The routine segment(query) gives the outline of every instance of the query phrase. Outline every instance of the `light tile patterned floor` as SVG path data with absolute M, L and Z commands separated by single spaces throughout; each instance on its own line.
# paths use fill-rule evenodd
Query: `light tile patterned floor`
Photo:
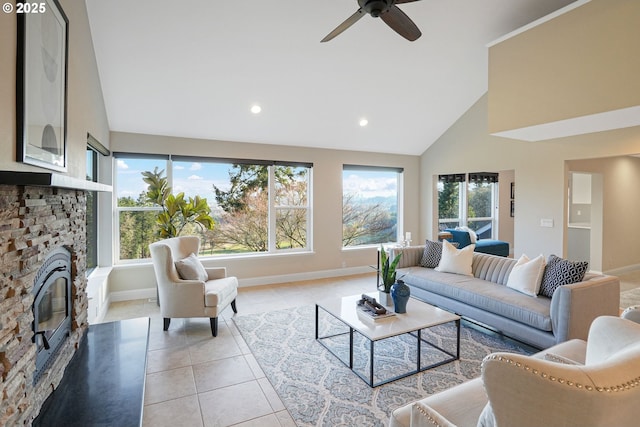
M 289 427 L 295 424 L 244 342 L 232 320 L 234 314 L 230 308 L 226 309 L 219 320 L 219 332 L 216 338 L 211 337 L 209 319 L 173 319 L 169 331 L 162 331 L 162 321 L 156 301 L 137 300 L 113 303 L 103 321 L 109 321 L 146 316 L 151 317 L 151 321 L 143 427 L 182 426 Z M 239 314 L 251 314 L 311 304 L 324 297 L 355 294 L 375 291 L 375 274 L 362 275 L 239 289 L 237 304 Z M 640 271 L 621 275 L 621 291 L 640 287 Z
M 104 322 L 146 316 L 151 317 L 143 427 L 179 426 L 184 427 L 198 426 L 275 427 L 295 426 L 294 422 L 252 355 L 231 319 L 235 315 L 229 306 L 219 319 L 218 337 L 211 337 L 209 319 L 173 319 L 168 332 L 162 331 L 162 321 L 156 301 L 137 300 L 112 303 Z M 349 295 L 375 291 L 375 273 L 362 275 L 239 289 L 237 300 L 238 315 L 270 311 L 314 303 L 324 297 Z

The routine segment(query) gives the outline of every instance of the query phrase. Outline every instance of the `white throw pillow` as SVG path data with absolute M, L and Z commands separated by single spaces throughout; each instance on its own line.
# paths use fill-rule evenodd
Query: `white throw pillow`
M 186 280 L 191 280 L 208 281 L 208 275 L 204 267 L 194 253 L 192 253 L 187 257 L 181 260 L 175 262 L 176 268 L 181 279 Z
M 458 249 L 446 240 L 443 240 L 443 248 L 440 262 L 435 269 L 437 271 L 472 276 L 472 269 L 473 253 L 475 248 L 475 244 L 470 244 L 462 249 Z
M 540 255 L 533 259 L 529 259 L 524 253 L 517 261 L 510 274 L 506 286 L 513 289 L 530 296 L 537 297 L 541 284 L 546 264 L 544 256 Z

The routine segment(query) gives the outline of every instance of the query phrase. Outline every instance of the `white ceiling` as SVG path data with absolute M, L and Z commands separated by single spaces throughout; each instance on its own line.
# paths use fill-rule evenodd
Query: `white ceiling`
M 424 0 L 399 6 L 421 29 L 423 36 L 413 43 L 405 40 L 378 19 L 366 16 L 331 42 L 319 43 L 322 38 L 358 9 L 356 0 L 135 0 L 86 0 L 89 18 L 110 128 L 116 131 L 208 139 L 420 155 L 487 91 L 487 44 L 505 34 L 572 2 L 568 0 Z M 250 107 L 257 102 L 263 109 L 259 115 L 251 114 Z M 366 117 L 370 124 L 362 129 L 357 122 Z

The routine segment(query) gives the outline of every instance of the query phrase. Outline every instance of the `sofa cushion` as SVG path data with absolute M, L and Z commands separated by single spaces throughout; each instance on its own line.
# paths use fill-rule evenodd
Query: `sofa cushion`
M 490 281 L 502 285 L 506 285 L 511 272 L 517 261 L 511 258 L 500 257 L 476 252 L 473 256 L 473 260 L 472 269 L 474 277 L 481 279 Z
M 555 255 L 550 255 L 545 270 L 540 290 L 540 294 L 551 298 L 555 290 L 560 286 L 580 282 L 582 281 L 588 268 L 589 263 L 586 261 L 571 261 L 558 257 Z
M 470 276 L 474 275 L 472 272 L 473 252 L 475 248 L 474 243 L 462 249 L 458 249 L 446 240 L 443 243 L 443 248 L 440 262 L 435 269 L 440 272 L 445 272 Z
M 545 297 L 533 298 L 502 285 L 488 281 L 468 276 L 439 272 L 433 269 L 418 267 L 413 267 L 402 271 L 406 274 L 403 279 L 407 284 L 463 303 L 525 324 L 544 331 L 552 331 L 552 324 L 550 314 L 550 299 Z
M 533 259 L 529 259 L 524 253 L 517 261 L 510 274 L 506 286 L 530 296 L 536 297 L 540 287 L 545 266 L 545 260 L 543 254 Z
M 191 253 L 187 258 L 182 259 L 175 262 L 176 269 L 181 279 L 186 280 L 195 280 L 204 281 L 208 280 L 208 275 L 204 267 L 194 253 Z
M 238 282 L 236 277 L 231 276 L 220 279 L 210 280 L 205 283 L 205 307 L 215 307 L 230 299 L 230 296 L 237 292 Z

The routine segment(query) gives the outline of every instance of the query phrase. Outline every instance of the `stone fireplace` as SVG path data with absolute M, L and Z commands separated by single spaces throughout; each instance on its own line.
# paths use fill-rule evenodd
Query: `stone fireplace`
M 0 184 L 0 276 L 0 368 L 1 388 L 0 425 L 29 425 L 38 414 L 45 400 L 58 385 L 87 327 L 86 262 L 86 195 L 85 191 L 46 186 L 9 185 Z M 49 278 L 53 288 L 41 289 L 43 279 Z
M 33 383 L 37 384 L 42 376 L 55 360 L 59 351 L 63 347 L 71 329 L 71 263 L 72 253 L 67 247 L 60 247 L 51 252 L 37 273 L 33 289 L 34 301 L 32 306 L 33 314 L 33 330 L 34 334 L 32 340 L 36 345 L 36 369 L 34 374 Z

